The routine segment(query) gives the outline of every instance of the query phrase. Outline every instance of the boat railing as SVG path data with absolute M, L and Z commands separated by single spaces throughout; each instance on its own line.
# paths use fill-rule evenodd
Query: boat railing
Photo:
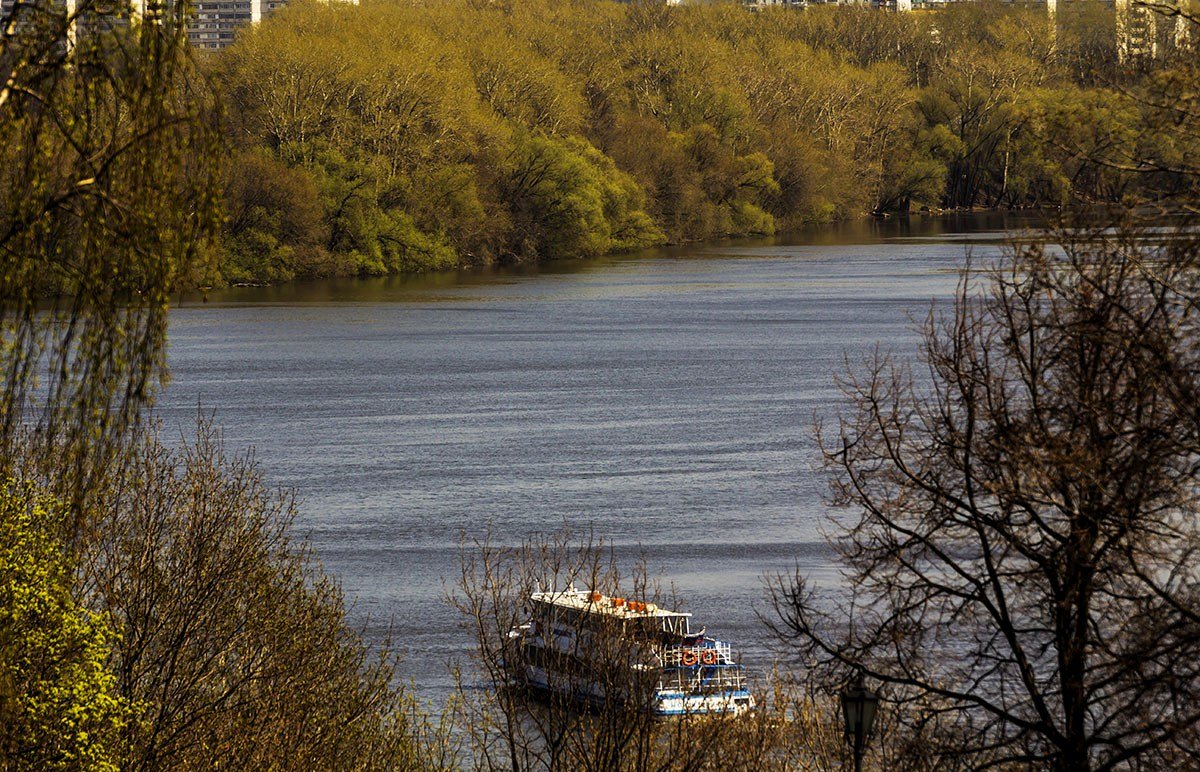
M 729 643 L 709 639 L 694 645 L 667 646 L 663 653 L 663 667 L 659 684 L 660 691 L 676 691 L 688 694 L 740 691 L 746 688 L 745 672 L 739 663 L 734 661 Z
M 690 646 L 684 645 L 666 647 L 663 655 L 664 665 L 669 667 L 688 666 L 696 664 L 735 664 L 732 655 L 731 644 L 720 641 L 710 639 L 698 644 Z M 717 657 L 717 663 L 710 663 L 705 661 L 705 652 L 711 652 L 715 650 Z
M 677 692 L 688 694 L 705 694 L 741 691 L 746 689 L 746 680 L 744 670 L 739 666 L 726 666 L 718 666 L 690 668 L 684 667 L 666 669 L 662 671 L 658 685 L 658 691 Z

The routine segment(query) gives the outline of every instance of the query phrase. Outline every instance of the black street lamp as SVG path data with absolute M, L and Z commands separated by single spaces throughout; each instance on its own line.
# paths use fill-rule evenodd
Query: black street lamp
M 863 753 L 874 722 L 879 699 L 878 695 L 865 687 L 863 674 L 860 669 L 854 682 L 840 693 L 845 726 L 846 741 L 852 745 L 853 751 L 855 772 L 861 772 Z

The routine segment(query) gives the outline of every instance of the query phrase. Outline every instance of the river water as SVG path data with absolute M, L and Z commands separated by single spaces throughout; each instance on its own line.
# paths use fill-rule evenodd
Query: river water
M 879 345 L 910 361 L 918 351 L 915 327 L 935 300 L 949 298 L 968 252 L 985 260 L 1000 254 L 1004 228 L 1023 225 L 993 215 L 865 223 L 815 230 L 786 239 L 690 247 L 508 271 L 472 272 L 406 279 L 335 281 L 228 290 L 182 304 L 173 314 L 169 360 L 173 379 L 158 408 L 168 427 L 188 425 L 200 409 L 214 412 L 231 449 L 252 448 L 270 483 L 295 489 L 302 504 L 298 527 L 310 536 L 325 569 L 340 579 L 355 619 L 377 637 L 389 623 L 404 658 L 402 672 L 426 698 L 439 703 L 449 691 L 448 663 L 468 650 L 470 640 L 443 598 L 457 571 L 460 538 L 491 534 L 502 543 L 566 525 L 604 537 L 626 558 L 639 553 L 671 584 L 712 635 L 733 641 L 752 669 L 769 670 L 777 649 L 756 614 L 766 610 L 763 575 L 800 568 L 825 582 L 839 581 L 821 533 L 828 529 L 812 423 L 815 415 L 829 416 L 840 398 L 834 378 Z

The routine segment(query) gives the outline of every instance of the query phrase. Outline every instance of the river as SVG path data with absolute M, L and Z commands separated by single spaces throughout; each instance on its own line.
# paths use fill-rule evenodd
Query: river
M 642 554 L 714 635 L 734 641 L 751 668 L 769 670 L 777 648 L 756 615 L 766 609 L 763 575 L 800 568 L 829 584 L 839 580 L 823 535 L 828 517 L 812 428 L 814 416 L 831 415 L 839 400 L 835 377 L 878 345 L 915 364 L 917 325 L 935 299 L 949 298 L 968 250 L 983 261 L 998 256 L 1005 226 L 1023 225 L 990 215 L 861 223 L 813 230 L 784 239 L 687 247 L 516 270 L 470 271 L 431 277 L 299 283 L 279 287 L 230 289 L 179 305 L 171 321 L 169 361 L 173 379 L 157 411 L 169 427 L 186 426 L 200 409 L 214 412 L 231 449 L 252 448 L 270 483 L 295 489 L 302 504 L 298 528 L 308 534 L 325 569 L 340 579 L 354 619 L 376 638 L 389 623 L 404 659 L 402 671 L 424 698 L 440 702 L 450 690 L 449 663 L 465 654 L 471 642 L 443 598 L 457 571 L 459 540 L 490 533 L 503 542 L 566 525 L 610 540 L 624 560 Z

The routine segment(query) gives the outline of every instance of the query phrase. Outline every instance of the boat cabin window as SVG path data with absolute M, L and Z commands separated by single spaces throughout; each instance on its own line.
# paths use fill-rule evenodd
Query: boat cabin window
M 663 618 L 664 630 L 675 635 L 684 636 L 689 635 L 688 617 L 667 617 Z
M 629 620 L 630 630 L 639 634 L 654 637 L 664 633 L 670 636 L 684 636 L 688 634 L 687 617 L 661 616 L 659 617 L 645 617 Z

